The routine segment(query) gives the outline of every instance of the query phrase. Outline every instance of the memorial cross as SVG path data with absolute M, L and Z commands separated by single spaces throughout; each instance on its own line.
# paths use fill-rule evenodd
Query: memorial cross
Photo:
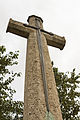
M 43 29 L 43 24 L 42 26 L 43 21 L 40 17 L 33 15 L 31 16 L 29 16 L 28 19 L 29 24 L 28 25 L 20 22 L 15 21 L 11 19 L 10 20 L 6 32 L 10 32 L 23 37 L 27 38 L 27 51 L 26 64 L 25 81 L 24 100 L 24 113 L 23 120 L 44 120 L 45 118 L 46 112 L 49 113 L 49 112 L 52 113 L 55 119 L 56 120 L 62 120 L 62 118 L 59 101 L 55 80 L 50 59 L 47 46 L 48 45 L 58 48 L 61 50 L 64 48 L 66 42 L 64 37 L 61 37 L 52 33 L 48 32 Z

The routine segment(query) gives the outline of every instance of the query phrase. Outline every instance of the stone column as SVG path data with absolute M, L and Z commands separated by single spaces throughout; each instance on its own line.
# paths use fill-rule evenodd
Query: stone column
M 39 53 L 38 47 L 37 38 L 36 30 L 32 30 L 32 31 L 29 35 L 27 46 L 27 52 L 26 65 L 25 82 L 24 99 L 24 115 L 23 120 L 45 120 L 46 112 L 47 112 L 46 107 L 44 91 L 43 84 L 41 69 Z M 52 69 L 51 61 L 49 55 L 48 51 L 47 42 L 45 37 L 43 33 L 41 33 L 42 42 L 43 46 L 43 52 L 45 63 L 44 62 L 45 66 L 46 77 L 48 92 L 48 99 L 49 103 L 50 111 L 53 115 L 55 118 L 55 120 L 62 120 L 62 117 L 60 107 L 58 95 L 56 87 L 56 85 L 53 72 Z M 40 21 L 40 27 L 43 28 L 42 22 L 43 22 L 41 18 L 36 16 L 30 16 L 28 19 L 29 25 L 35 26 L 35 18 L 37 17 Z

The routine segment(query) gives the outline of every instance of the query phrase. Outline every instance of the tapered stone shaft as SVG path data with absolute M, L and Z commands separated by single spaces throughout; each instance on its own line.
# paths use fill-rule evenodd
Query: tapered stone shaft
M 46 112 L 47 112 L 45 100 L 45 96 L 44 92 L 42 76 L 41 69 L 40 59 L 38 46 L 36 30 L 35 30 L 29 34 L 27 46 L 27 52 L 26 67 L 25 84 L 24 101 L 24 116 L 23 120 L 45 120 Z M 60 107 L 58 95 L 55 81 L 54 74 L 53 74 L 51 62 L 48 51 L 46 38 L 45 37 L 43 33 L 41 33 L 41 37 L 43 50 L 45 70 L 46 74 L 46 78 L 48 93 L 48 98 L 50 111 L 53 115 L 55 119 L 56 120 L 62 120 L 62 117 Z M 35 20 L 35 16 L 31 16 L 33 17 L 30 17 L 28 21 L 29 21 L 29 25 L 35 26 L 36 25 Z M 38 19 L 40 20 L 40 24 L 42 28 L 42 21 L 39 17 Z

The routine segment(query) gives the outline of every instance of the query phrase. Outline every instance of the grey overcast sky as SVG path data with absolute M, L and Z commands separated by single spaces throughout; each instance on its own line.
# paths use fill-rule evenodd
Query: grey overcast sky
M 68 71 L 72 71 L 73 68 L 76 68 L 76 73 L 80 72 L 80 0 L 0 0 L 0 45 L 5 45 L 6 49 L 7 47 L 7 52 L 12 51 L 19 50 L 20 52 L 19 59 L 19 63 L 17 67 L 11 68 L 14 69 L 16 71 L 20 71 L 22 72 L 22 76 L 20 79 L 16 79 L 13 84 L 13 88 L 17 90 L 17 92 L 14 97 L 14 99 L 19 100 L 23 100 L 24 83 L 25 75 L 25 66 L 26 50 L 27 40 L 24 38 L 14 35 L 10 33 L 6 33 L 6 29 L 8 24 L 9 19 L 12 18 L 12 19 L 26 23 L 27 23 L 27 20 L 28 16 L 32 15 L 36 15 L 40 16 L 43 20 L 44 21 L 43 26 L 44 24 L 44 29 L 48 31 L 61 36 L 65 36 L 66 40 L 66 45 L 62 52 L 58 49 L 48 46 L 51 59 L 52 60 L 54 61 L 54 65 L 59 68 L 59 71 L 64 71 L 64 72 Z

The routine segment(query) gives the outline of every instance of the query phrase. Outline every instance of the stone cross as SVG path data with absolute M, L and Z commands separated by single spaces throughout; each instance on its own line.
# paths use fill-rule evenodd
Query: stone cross
M 47 112 L 49 112 L 50 111 L 53 115 L 55 119 L 56 120 L 62 120 L 62 115 L 61 113 L 59 100 L 54 76 L 50 59 L 47 45 L 49 45 L 58 48 L 62 50 L 64 48 L 65 44 L 65 38 L 46 31 L 43 28 L 43 21 L 40 17 L 33 15 L 28 17 L 28 25 L 20 22 L 15 21 L 11 19 L 10 20 L 8 25 L 7 32 L 10 32 L 23 37 L 27 38 L 27 50 L 26 65 L 25 80 L 24 99 L 24 111 L 23 120 L 45 120 L 46 111 Z

